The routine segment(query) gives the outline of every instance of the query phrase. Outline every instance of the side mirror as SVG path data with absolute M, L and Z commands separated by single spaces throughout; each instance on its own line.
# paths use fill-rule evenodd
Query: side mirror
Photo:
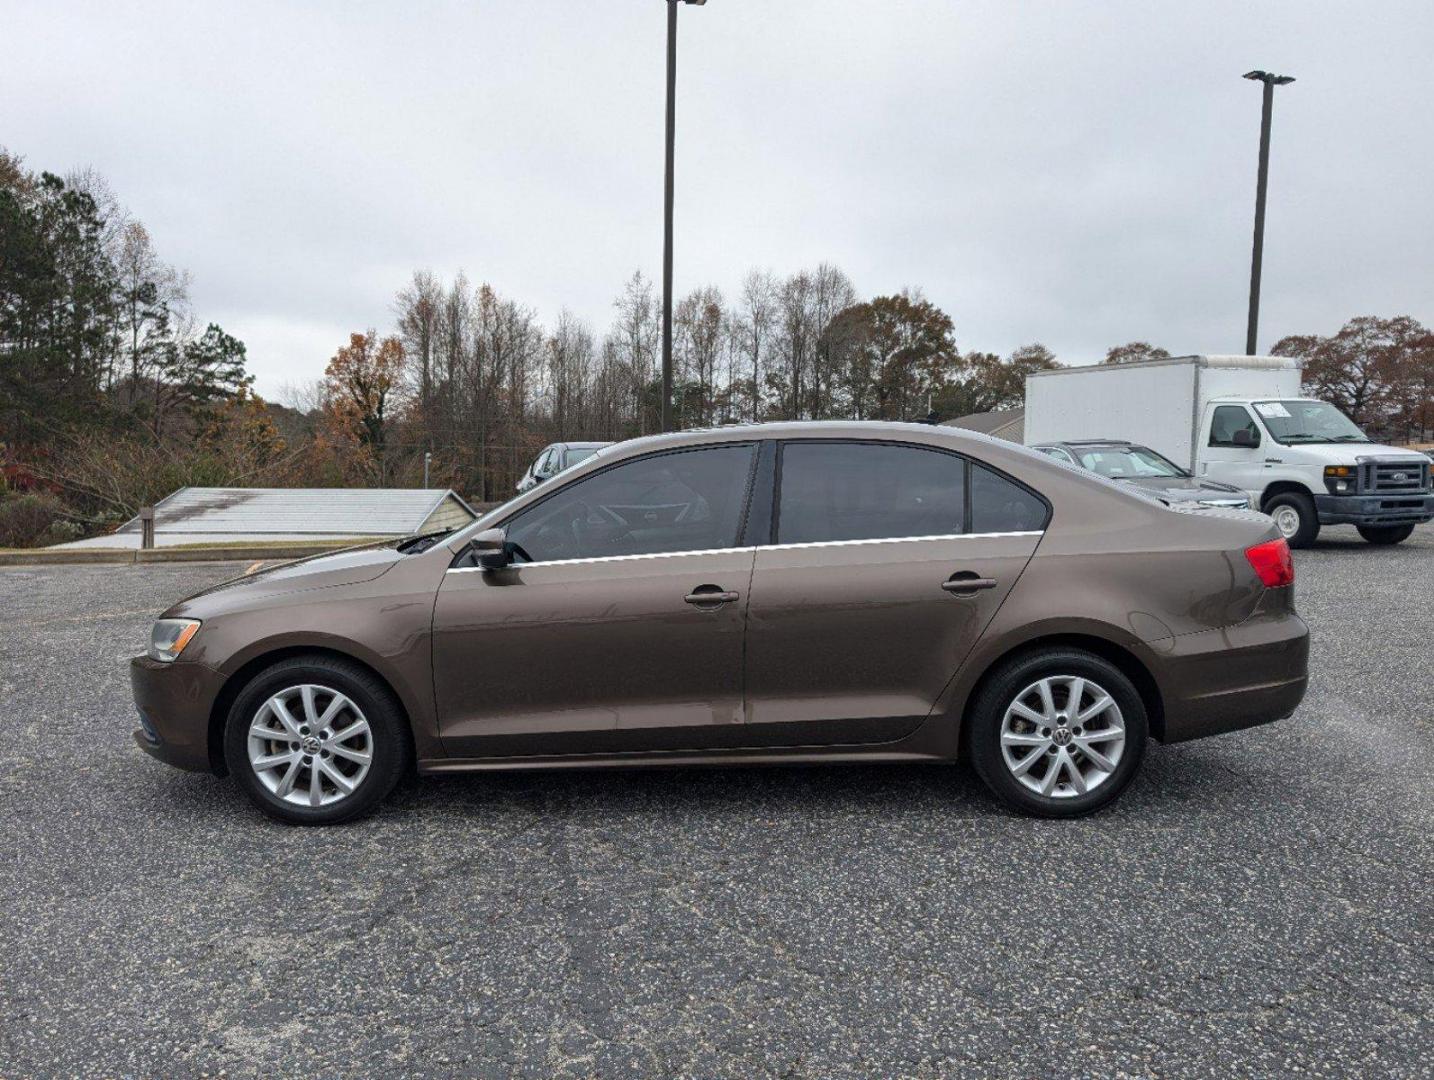
M 1259 443 L 1258 436 L 1247 428 L 1242 428 L 1234 431 L 1232 437 L 1232 441 L 1234 445 L 1247 448 L 1256 447 Z
M 478 565 L 485 570 L 498 570 L 507 567 L 511 562 L 511 554 L 506 537 L 506 531 L 500 527 L 481 531 L 470 540 L 469 546 L 476 553 Z

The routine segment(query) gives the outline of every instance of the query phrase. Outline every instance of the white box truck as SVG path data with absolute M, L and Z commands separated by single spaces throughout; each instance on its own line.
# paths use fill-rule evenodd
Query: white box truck
M 1029 445 L 1117 439 L 1149 447 L 1196 476 L 1232 485 L 1251 495 L 1253 505 L 1272 516 L 1291 546 L 1308 546 L 1323 524 L 1355 524 L 1366 541 L 1378 544 L 1398 543 L 1409 536 L 1415 525 L 1434 519 L 1430 458 L 1418 452 L 1374 444 L 1334 406 L 1301 394 L 1301 371 L 1297 361 L 1281 357 L 1200 355 L 1122 364 L 1065 368 L 1031 375 L 1026 382 L 1024 441 Z

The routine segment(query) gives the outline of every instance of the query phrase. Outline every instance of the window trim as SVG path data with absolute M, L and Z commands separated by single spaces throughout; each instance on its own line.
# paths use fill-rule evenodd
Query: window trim
M 978 536 L 994 537 L 1042 534 L 1048 529 L 1054 510 L 1050 500 L 1029 485 L 988 462 L 948 448 L 910 440 L 857 438 L 799 438 L 778 440 L 773 496 L 771 542 L 765 546 L 785 548 L 841 544 L 896 542 L 916 540 L 949 539 Z M 963 463 L 963 532 L 921 537 L 881 537 L 852 540 L 780 542 L 780 498 L 785 464 L 784 457 L 787 444 L 820 444 L 891 446 L 928 451 L 956 458 Z M 1044 518 L 1039 529 L 1012 532 L 1003 530 L 979 532 L 973 531 L 972 482 L 972 466 L 978 466 L 1007 481 L 1033 497 L 1045 508 Z
M 528 513 L 577 485 L 622 467 L 671 455 L 726 448 L 751 448 L 753 452 L 742 499 L 742 505 L 733 544 L 727 547 L 689 551 L 657 552 L 585 557 L 557 560 L 535 560 L 529 563 L 513 563 L 514 568 L 609 561 L 623 559 L 669 557 L 700 553 L 709 554 L 744 550 L 748 517 L 751 507 L 763 440 L 751 439 L 707 443 L 666 448 L 612 462 L 601 468 L 572 479 L 533 502 L 515 510 L 489 527 L 507 529 L 515 517 Z M 482 568 L 449 567 L 451 571 Z

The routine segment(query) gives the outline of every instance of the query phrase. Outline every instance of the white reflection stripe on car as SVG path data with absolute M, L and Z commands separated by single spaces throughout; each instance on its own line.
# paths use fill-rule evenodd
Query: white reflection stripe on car
M 634 554 L 514 563 L 508 568 L 517 569 L 532 566 L 558 566 L 690 556 L 705 556 L 748 552 L 874 544 L 909 543 L 928 541 L 1026 537 L 1043 535 L 1043 530 L 1028 531 L 972 533 L 807 542 L 683 551 Z M 450 567 L 447 573 L 462 573 L 482 571 L 482 567 Z

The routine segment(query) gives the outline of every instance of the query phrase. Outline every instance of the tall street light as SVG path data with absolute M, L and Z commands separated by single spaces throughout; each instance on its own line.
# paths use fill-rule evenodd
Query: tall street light
M 666 131 L 666 165 L 665 169 L 663 278 L 661 430 L 665 432 L 674 430 L 673 400 L 672 319 L 674 163 L 676 46 L 678 0 L 665 0 L 667 7 Z M 703 5 L 707 0 L 680 0 L 687 4 Z
M 1251 278 L 1245 355 L 1256 355 L 1264 228 L 1268 170 L 1270 133 L 1274 87 L 1295 81 L 1294 77 L 1254 70 L 1244 74 L 1244 79 L 1263 82 L 1263 99 L 1252 260 Z

